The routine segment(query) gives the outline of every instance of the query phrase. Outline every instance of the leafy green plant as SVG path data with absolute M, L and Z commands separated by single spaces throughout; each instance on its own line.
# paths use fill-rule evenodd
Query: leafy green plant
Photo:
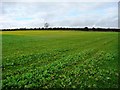
M 118 57 L 117 51 L 118 43 L 117 33 L 115 32 L 89 32 L 67 31 L 17 31 L 11 32 L 13 31 L 7 32 L 7 31 L 2 33 L 3 39 L 3 48 L 2 73 L 3 77 L 2 78 L 3 85 L 2 89 L 4 90 L 17 89 L 42 88 L 46 89 L 53 88 L 114 88 L 118 87 L 118 75 L 119 77 L 117 57 Z

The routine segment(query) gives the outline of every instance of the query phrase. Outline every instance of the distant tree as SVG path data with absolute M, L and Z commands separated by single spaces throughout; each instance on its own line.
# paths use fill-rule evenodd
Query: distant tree
M 85 27 L 85 29 L 88 29 L 88 27 Z
M 48 22 L 47 24 L 46 22 L 44 25 L 45 28 L 48 28 L 49 26 Z
M 93 26 L 92 30 L 95 31 L 95 28 Z
M 84 30 L 88 31 L 88 27 L 85 27 Z

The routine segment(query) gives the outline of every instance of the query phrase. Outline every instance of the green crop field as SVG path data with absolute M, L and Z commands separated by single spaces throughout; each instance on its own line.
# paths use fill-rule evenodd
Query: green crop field
M 116 32 L 92 32 L 72 31 L 6 31 L 1 33 L 2 35 L 2 89 L 4 90 L 9 89 L 7 90 L 19 89 L 32 88 L 36 89 L 41 88 L 118 88 L 118 75 L 119 77 L 118 70 L 118 33 Z

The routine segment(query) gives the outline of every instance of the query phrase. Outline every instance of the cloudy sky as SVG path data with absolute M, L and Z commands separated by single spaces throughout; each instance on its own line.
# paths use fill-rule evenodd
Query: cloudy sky
M 7 28 L 23 28 L 25 27 L 30 28 L 39 27 L 43 27 L 45 22 L 49 23 L 50 25 L 50 27 L 86 27 L 84 26 L 91 27 L 104 27 L 109 28 L 107 27 L 116 28 L 118 27 L 118 0 L 110 0 L 109 2 L 106 0 L 99 2 L 94 1 L 96 0 L 92 0 L 92 2 L 85 1 L 83 2 L 79 0 L 80 1 L 62 1 L 62 0 L 58 2 L 53 0 L 52 1 L 46 0 L 45 1 L 31 0 L 27 1 L 29 0 L 24 1 L 22 0 L 18 2 L 17 0 L 5 0 L 0 2 L 0 29 Z

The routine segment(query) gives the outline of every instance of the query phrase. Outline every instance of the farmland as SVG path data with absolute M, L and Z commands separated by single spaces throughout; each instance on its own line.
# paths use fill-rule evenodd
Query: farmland
M 117 88 L 118 86 L 118 33 L 116 32 L 95 32 L 73 31 L 6 31 L 1 33 L 2 35 L 2 84 L 3 82 L 2 89 L 4 90 L 17 89 L 34 88 L 38 89 L 39 88 L 47 88 L 45 89 L 52 88 Z

